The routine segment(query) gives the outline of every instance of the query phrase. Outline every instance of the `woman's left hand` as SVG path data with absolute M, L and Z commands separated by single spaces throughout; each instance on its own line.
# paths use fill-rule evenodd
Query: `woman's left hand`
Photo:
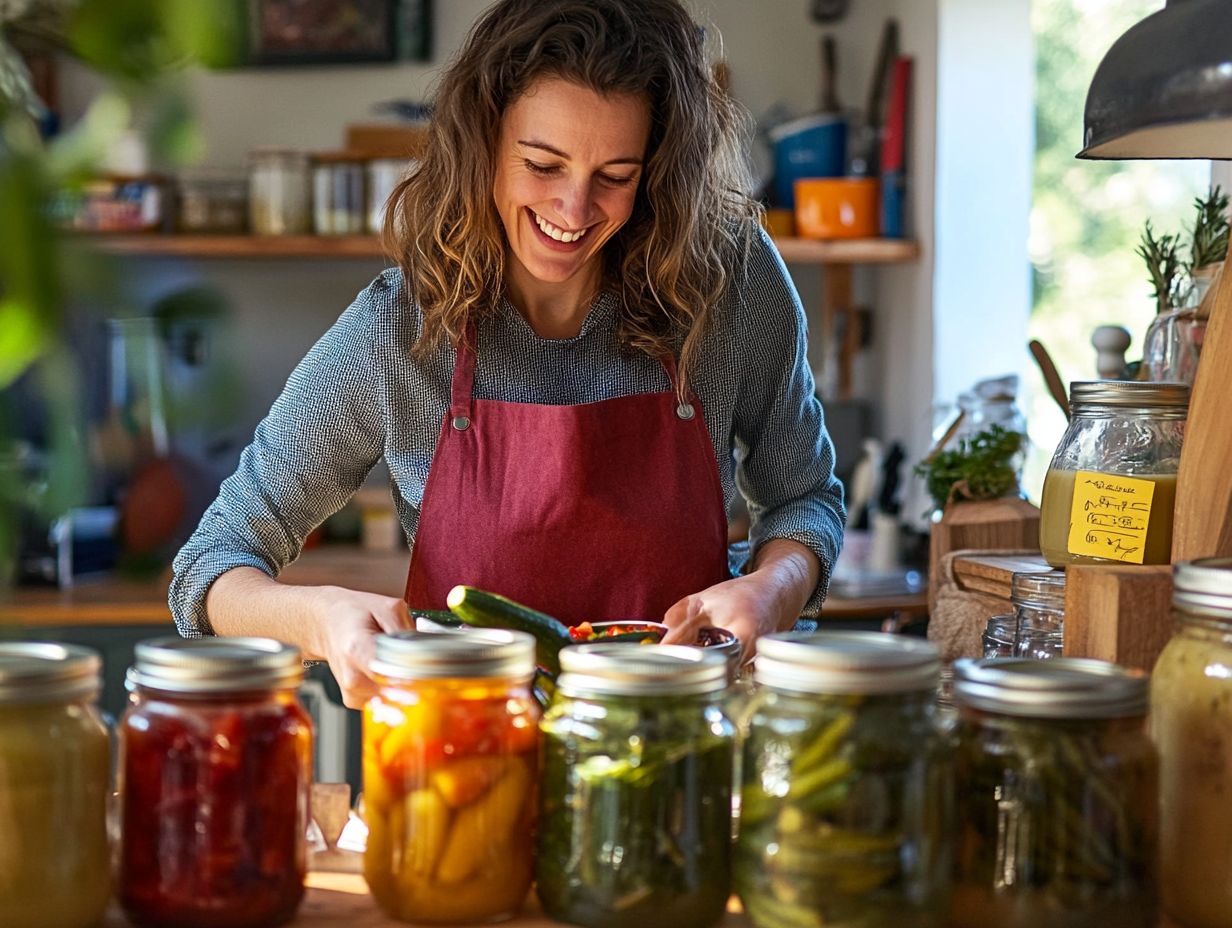
M 698 629 L 705 626 L 721 627 L 733 632 L 741 640 L 745 661 L 752 656 L 759 636 L 792 627 L 815 588 L 820 574 L 820 561 L 811 550 L 797 542 L 785 539 L 773 539 L 759 548 L 754 561 L 754 569 L 746 575 L 727 580 L 679 600 L 665 613 L 663 621 L 670 627 L 662 642 L 691 644 L 696 641 Z

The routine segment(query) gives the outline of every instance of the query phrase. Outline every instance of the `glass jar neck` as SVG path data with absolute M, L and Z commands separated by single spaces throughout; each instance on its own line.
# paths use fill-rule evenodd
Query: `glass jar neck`
M 1221 641 L 1232 648 L 1232 617 L 1191 612 L 1178 608 L 1175 612 L 1181 634 L 1210 641 Z
M 1143 730 L 1145 723 L 1145 715 L 1136 715 L 1102 718 L 1085 718 L 1079 717 L 1057 718 L 1012 715 L 998 712 L 992 712 L 961 703 L 958 707 L 960 721 L 966 723 L 993 730 L 1021 730 L 1024 726 L 1042 729 L 1077 731 L 1085 730 L 1107 732 L 1131 732 Z
M 1128 406 L 1094 403 L 1078 403 L 1071 406 L 1071 414 L 1074 419 L 1092 420 L 1097 419 L 1144 419 L 1158 421 L 1185 421 L 1188 411 L 1186 407 Z
M 288 703 L 297 700 L 298 689 L 293 687 L 276 687 L 252 690 L 188 693 L 160 689 L 150 686 L 133 686 L 132 697 L 137 702 L 161 702 L 195 704 L 199 705 L 281 703 Z

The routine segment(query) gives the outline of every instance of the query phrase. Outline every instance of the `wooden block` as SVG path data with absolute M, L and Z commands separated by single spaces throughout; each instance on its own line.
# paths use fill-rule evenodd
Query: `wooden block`
M 1029 502 L 1014 497 L 996 500 L 956 502 L 947 507 L 940 521 L 932 526 L 930 541 L 930 607 L 937 607 L 936 593 L 941 587 L 940 567 L 943 557 L 955 551 L 1035 552 L 1039 550 L 1039 510 Z
M 971 551 L 963 551 L 954 559 L 951 570 L 960 588 L 967 591 L 984 593 L 996 597 L 1008 603 L 1011 595 L 1013 574 L 1021 572 L 1046 572 L 1052 569 L 1040 554 L 1027 552 L 1019 553 L 993 553 L 983 554 Z
M 1180 460 L 1174 520 L 1172 559 L 1174 563 L 1204 557 L 1232 555 L 1232 467 L 1227 466 L 1232 457 L 1232 429 L 1227 426 L 1227 402 L 1232 393 L 1232 268 L 1226 260 L 1224 269 L 1215 285 L 1215 294 L 1190 403 L 1185 440 Z
M 1171 606 L 1172 586 L 1171 565 L 1092 565 L 1067 568 L 1064 650 L 1066 656 L 1095 658 L 1150 671 L 1159 653 L 1172 635 Z
M 426 144 L 428 129 L 423 126 L 408 125 L 396 123 L 349 125 L 346 130 L 346 149 L 374 158 L 398 158 L 419 157 Z

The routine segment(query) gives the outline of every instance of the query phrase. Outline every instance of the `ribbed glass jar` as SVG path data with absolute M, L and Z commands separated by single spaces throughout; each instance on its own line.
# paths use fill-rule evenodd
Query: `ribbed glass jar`
M 1232 924 L 1232 559 L 1209 559 L 1177 564 L 1174 569 L 1175 634 L 1156 662 L 1151 681 L 1151 731 L 1160 752 L 1161 778 L 1160 836 L 1161 888 L 1164 911 L 1182 928 L 1224 928 Z
M 1014 608 L 1015 621 L 1014 656 L 1047 659 L 1061 656 L 1063 651 L 1066 578 L 1064 571 L 1055 570 L 1044 572 L 1018 572 L 1013 575 L 1011 583 L 1011 602 Z
M 952 801 L 948 754 L 937 724 L 935 698 L 941 666 L 935 648 L 920 640 L 874 633 L 781 633 L 760 639 L 756 669 L 757 687 L 744 746 L 739 836 L 736 850 L 735 883 L 746 911 L 757 928 L 781 928 L 786 925 L 887 925 L 917 928 L 943 925 L 948 895 Z
M 120 726 L 120 785 L 122 832 L 118 887 L 120 900 L 131 921 L 142 928 L 254 928 L 284 923 L 294 916 L 304 892 L 313 743 L 312 722 L 296 695 L 304 670 L 298 649 L 265 638 L 160 639 L 140 643 L 127 680 L 132 699 Z
M 601 643 L 564 648 L 557 693 L 544 718 L 544 771 L 536 867 L 537 890 L 545 912 L 552 918 L 588 928 L 707 928 L 723 916 L 730 893 L 731 802 L 735 729 L 724 710 L 729 665 L 723 654 L 690 647 Z
M 1072 383 L 1070 398 L 1072 419 L 1057 448 L 1045 478 L 1041 502 L 1040 545 L 1044 558 L 1055 568 L 1084 563 L 1124 563 L 1165 564 L 1171 561 L 1172 517 L 1176 488 L 1176 479 L 1188 410 L 1189 388 L 1186 384 L 1113 381 Z M 1091 473 L 1115 487 L 1115 477 L 1130 477 L 1152 482 L 1154 488 L 1148 518 L 1122 506 L 1124 495 L 1112 494 L 1101 508 L 1083 513 L 1080 538 L 1102 552 L 1099 556 L 1071 552 L 1073 503 L 1079 473 Z M 1145 530 L 1144 541 L 1124 532 L 1122 519 Z
M 1157 928 L 1156 856 L 1158 807 L 1158 767 L 1156 753 L 1146 733 L 1147 676 L 1099 661 L 1061 658 L 1045 660 L 956 661 L 955 697 L 960 709 L 956 737 L 955 778 L 958 814 L 954 896 L 950 924 L 957 928 L 1104 928 Z
M 510 917 L 519 911 L 530 889 L 538 775 L 539 710 L 530 690 L 535 667 L 534 639 L 525 633 L 486 629 L 436 633 L 408 633 L 379 637 L 372 672 L 380 691 L 365 706 L 363 730 L 364 807 L 369 834 L 364 863 L 365 876 L 378 904 L 387 914 L 406 921 L 441 923 L 490 921 Z
M 96 708 L 101 663 L 97 654 L 86 649 L 47 643 L 0 643 L 0 923 L 9 928 L 85 928 L 99 923 L 110 896 L 110 864 L 106 828 L 106 807 L 110 775 L 108 735 Z

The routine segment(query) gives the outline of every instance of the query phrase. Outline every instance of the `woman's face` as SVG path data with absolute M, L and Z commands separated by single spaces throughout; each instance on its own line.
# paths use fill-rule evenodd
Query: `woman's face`
M 643 97 L 632 95 L 602 95 L 566 79 L 541 79 L 507 109 L 503 116 L 497 150 L 493 195 L 513 256 L 533 279 L 545 283 L 564 283 L 582 269 L 594 269 L 602 247 L 630 217 L 641 176 L 650 127 L 649 105 Z

